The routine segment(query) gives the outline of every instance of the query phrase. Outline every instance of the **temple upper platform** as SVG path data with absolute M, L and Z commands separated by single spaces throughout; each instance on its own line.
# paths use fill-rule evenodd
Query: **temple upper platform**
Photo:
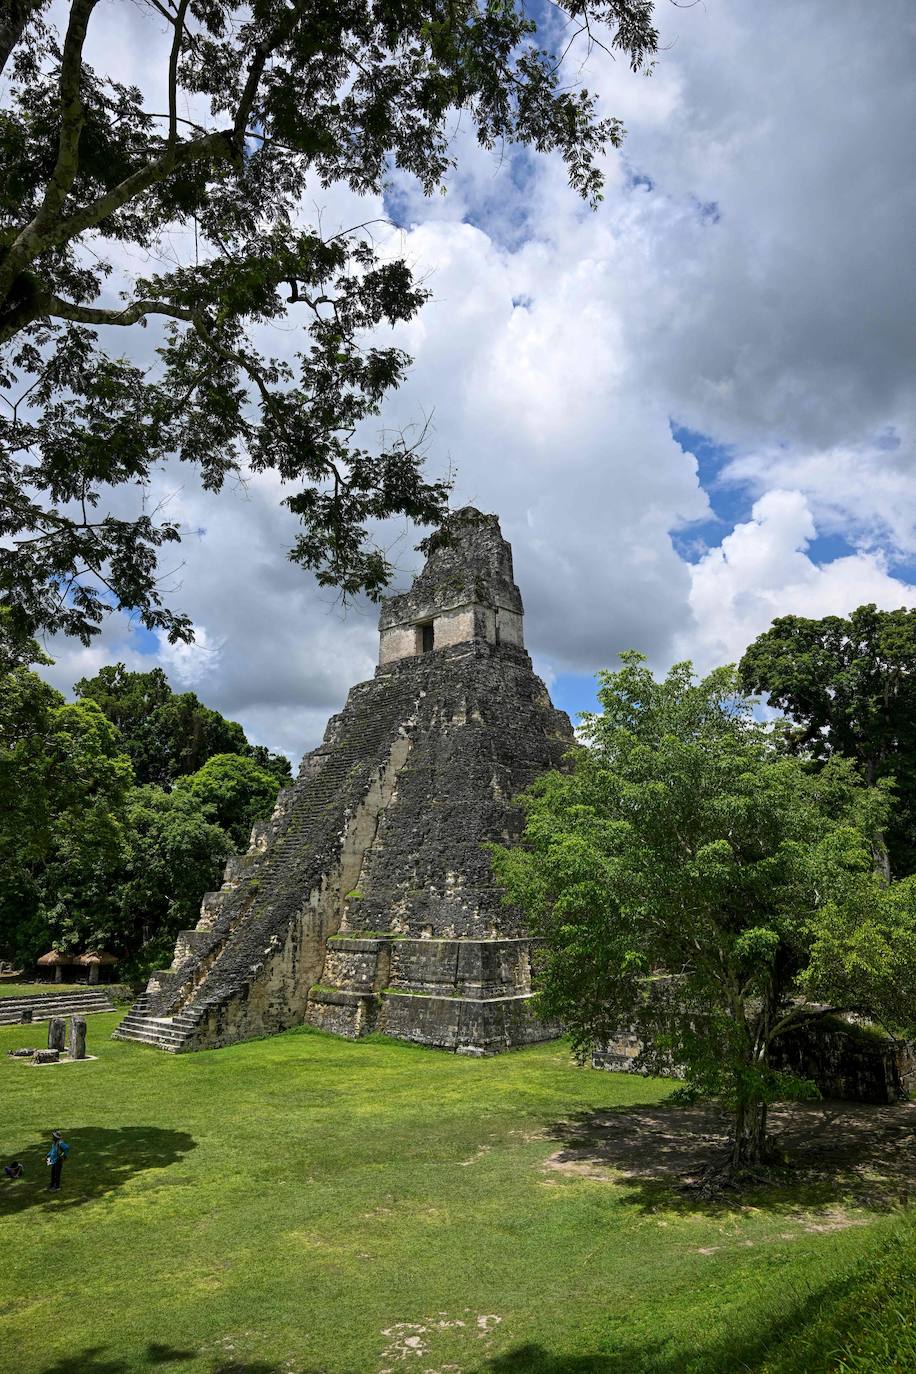
M 511 545 L 502 537 L 498 518 L 467 506 L 451 514 L 442 531 L 433 536 L 426 564 L 409 591 L 386 599 L 380 614 L 380 666 L 473 640 L 523 647 L 523 606 L 520 591 L 514 582 Z

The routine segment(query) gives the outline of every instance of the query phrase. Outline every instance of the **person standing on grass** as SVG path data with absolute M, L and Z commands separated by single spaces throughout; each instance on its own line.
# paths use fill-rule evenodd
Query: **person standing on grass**
M 69 1153 L 69 1146 L 63 1139 L 60 1131 L 54 1130 L 52 1134 L 52 1144 L 46 1162 L 51 1168 L 51 1180 L 48 1191 L 60 1191 L 61 1177 L 63 1163 Z

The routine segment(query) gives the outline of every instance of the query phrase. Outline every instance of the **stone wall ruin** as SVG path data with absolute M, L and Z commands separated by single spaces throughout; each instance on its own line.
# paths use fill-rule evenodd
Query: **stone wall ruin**
M 205 897 L 196 929 L 179 934 L 172 965 L 152 975 L 146 992 L 115 1034 L 177 1052 L 217 1046 L 305 1023 L 352 1038 L 372 1030 L 465 1054 L 488 1054 L 556 1033 L 532 1015 L 531 942 L 519 912 L 505 905 L 492 873 L 487 843 L 513 841 L 523 821 L 512 799 L 546 769 L 559 766 L 574 740 L 568 717 L 555 710 L 523 647 L 521 596 L 513 580 L 512 555 L 495 519 L 468 507 L 451 516 L 410 591 L 386 601 L 380 616 L 380 656 L 375 678 L 351 689 L 345 709 L 330 721 L 321 745 L 304 759 L 296 783 L 282 793 L 271 821 L 255 828 L 248 853 L 229 859 L 222 889 Z

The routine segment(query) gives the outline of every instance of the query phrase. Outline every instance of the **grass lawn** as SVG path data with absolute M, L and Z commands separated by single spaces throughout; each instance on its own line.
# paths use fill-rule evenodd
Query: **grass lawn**
M 118 1374 L 132 1370 L 211 1374 L 707 1374 L 752 1370 L 879 1369 L 883 1366 L 828 1363 L 830 1334 L 799 1364 L 785 1363 L 786 1341 L 837 1304 L 853 1304 L 860 1268 L 899 1239 L 900 1215 L 828 1182 L 725 1206 L 687 1201 L 664 1182 L 560 1163 L 570 1127 L 639 1107 L 650 1117 L 669 1091 L 664 1082 L 575 1068 L 562 1044 L 543 1045 L 481 1062 L 378 1039 L 349 1043 L 304 1030 L 219 1051 L 177 1057 L 108 1039 L 116 1014 L 89 1018 L 89 1049 L 98 1060 L 39 1069 L 7 1059 L 4 1052 L 22 1042 L 23 1027 L 0 1029 L 0 1152 L 27 1164 L 23 1182 L 0 1185 L 0 1370 L 14 1374 Z M 72 1146 L 60 1196 L 45 1193 L 48 1132 L 59 1125 Z
M 0 983 L 0 997 L 19 997 L 86 991 L 88 984 L 60 983 L 50 982 L 46 983 L 22 982 L 3 979 Z M 96 985 L 100 988 L 104 985 Z

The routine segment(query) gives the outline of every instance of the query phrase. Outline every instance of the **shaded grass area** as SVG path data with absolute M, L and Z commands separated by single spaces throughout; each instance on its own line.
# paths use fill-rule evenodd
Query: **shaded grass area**
M 0 1188 L 3 1266 L 0 1365 L 5 1374 L 99 1374 L 183 1370 L 198 1374 L 704 1374 L 746 1369 L 792 1374 L 808 1366 L 775 1363 L 828 1311 L 854 1310 L 866 1267 L 903 1225 L 887 1199 L 875 1206 L 843 1173 L 728 1204 L 689 1204 L 664 1177 L 634 1187 L 632 1155 L 650 1157 L 654 1144 L 643 1118 L 664 1115 L 668 1132 L 693 1130 L 685 1110 L 664 1107 L 668 1083 L 575 1068 L 563 1044 L 542 1045 L 480 1062 L 378 1039 L 349 1043 L 304 1030 L 215 1052 L 175 1057 L 107 1038 L 118 1016 L 95 1015 L 88 1026 L 91 1061 L 43 1069 L 0 1058 L 0 1151 L 25 1162 L 26 1179 Z M 629 1136 L 631 1161 L 602 1159 L 582 1172 L 557 1169 L 549 1161 L 576 1146 L 581 1121 L 612 1121 Z M 45 1193 L 48 1132 L 61 1128 L 72 1145 L 60 1196 Z M 0 1052 L 20 1042 L 22 1027 L 0 1029 Z
M 916 1370 L 916 1216 L 907 1216 L 884 1242 L 873 1260 L 862 1265 L 851 1282 L 837 1284 L 806 1325 L 792 1333 L 764 1366 L 765 1374 L 888 1374 Z

